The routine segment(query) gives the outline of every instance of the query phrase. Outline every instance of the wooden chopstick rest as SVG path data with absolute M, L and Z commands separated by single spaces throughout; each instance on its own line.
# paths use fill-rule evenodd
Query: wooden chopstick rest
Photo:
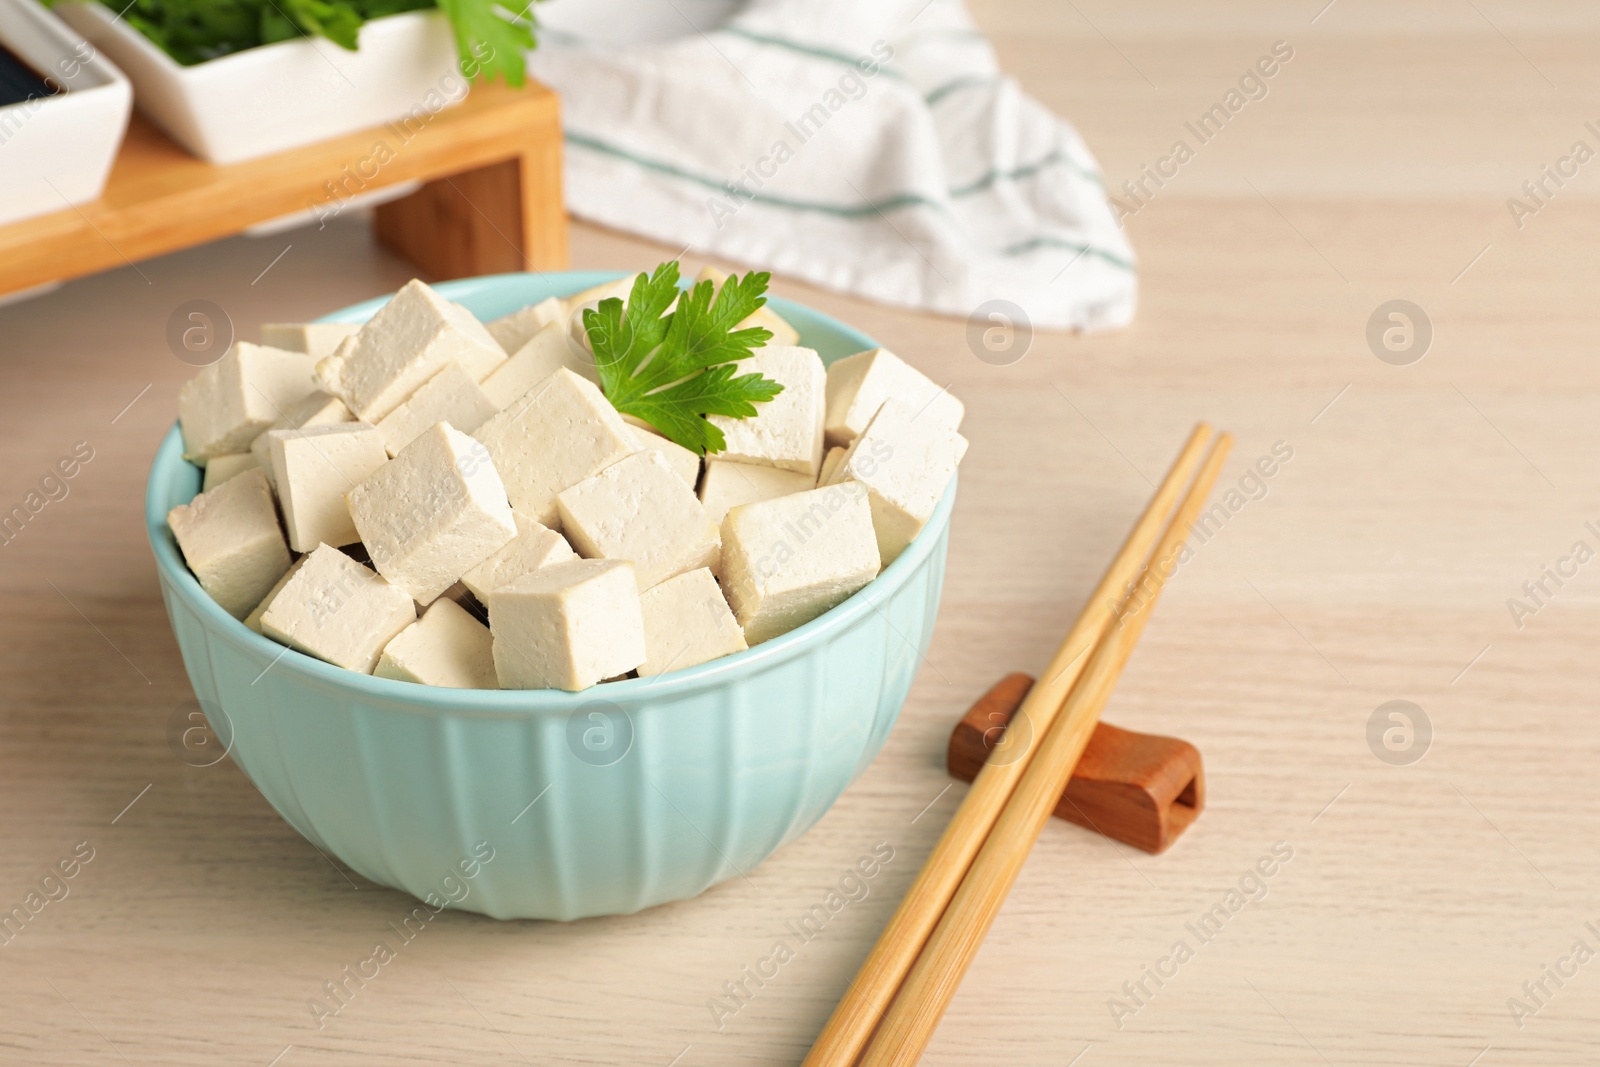
M 1097 725 L 1053 815 L 1151 853 L 1160 854 L 1188 828 L 1204 807 L 1204 771 L 1199 749 L 1180 739 L 1134 732 L 1102 722 Z M 1001 679 L 973 705 L 952 732 L 946 760 L 950 775 L 971 783 L 995 747 L 1005 745 L 1004 732 L 1035 680 L 1020 671 Z

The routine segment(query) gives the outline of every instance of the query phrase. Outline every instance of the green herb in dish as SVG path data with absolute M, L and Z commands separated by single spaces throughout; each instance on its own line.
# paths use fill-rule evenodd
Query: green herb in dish
M 193 65 L 247 49 L 308 36 L 322 36 L 349 50 L 356 50 L 360 27 L 369 20 L 414 10 L 441 9 L 452 25 L 463 71 L 492 80 L 502 75 L 509 84 L 520 87 L 525 79 L 523 53 L 535 46 L 532 0 L 131 0 L 98 0 L 182 65 Z M 45 0 L 46 7 L 62 0 Z
M 703 416 L 713 414 L 745 419 L 756 415 L 755 402 L 771 401 L 784 387 L 758 373 L 737 375 L 737 362 L 772 338 L 771 331 L 758 327 L 739 329 L 738 325 L 766 303 L 764 294 L 771 275 L 764 272 L 729 277 L 719 289 L 708 279 L 683 292 L 678 288 L 679 268 L 676 260 L 660 264 L 651 275 L 638 274 L 626 303 L 614 297 L 600 301 L 597 309 L 585 309 L 582 321 L 592 347 L 603 392 L 617 410 L 644 420 L 669 439 L 699 454 L 723 451 L 725 435 Z

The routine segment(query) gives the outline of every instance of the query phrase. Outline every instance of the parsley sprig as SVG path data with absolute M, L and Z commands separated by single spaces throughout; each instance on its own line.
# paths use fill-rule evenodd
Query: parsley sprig
M 436 0 L 437 7 L 446 14 L 453 27 L 462 69 L 471 78 L 480 75 L 488 82 L 502 76 L 508 85 L 519 87 L 524 84 L 526 72 L 525 53 L 537 46 L 534 34 L 535 21 L 532 9 L 536 0 Z
M 784 387 L 758 373 L 738 374 L 737 362 L 771 339 L 771 332 L 761 327 L 737 328 L 740 323 L 766 303 L 764 295 L 771 275 L 763 272 L 729 277 L 720 289 L 708 280 L 680 292 L 678 262 L 670 261 L 636 277 L 627 302 L 612 297 L 583 312 L 583 324 L 593 350 L 602 391 L 618 410 L 644 420 L 669 439 L 701 455 L 723 451 L 726 442 L 722 431 L 703 416 L 713 414 L 743 419 L 757 415 L 756 403 L 772 400 Z

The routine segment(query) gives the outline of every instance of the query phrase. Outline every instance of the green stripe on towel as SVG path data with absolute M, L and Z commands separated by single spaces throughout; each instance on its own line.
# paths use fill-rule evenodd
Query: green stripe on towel
M 841 218 L 864 218 L 907 207 L 928 207 L 948 216 L 950 210 L 945 203 L 917 194 L 905 193 L 860 205 L 841 205 L 799 200 L 760 193 L 750 193 L 745 199 L 765 205 L 799 211 L 819 213 Z M 617 147 L 586 134 L 566 129 L 565 141 L 590 150 L 624 160 L 646 169 L 680 179 L 726 195 L 727 183 Z M 999 251 L 1004 255 L 1020 255 L 1039 247 L 1060 247 L 1092 256 L 1131 272 L 1133 265 L 1115 254 L 1090 246 L 1074 244 L 1053 238 L 1039 237 Z
M 763 44 L 830 61 L 859 70 L 858 64 L 863 61 L 880 62 L 872 55 L 855 56 L 814 45 L 805 44 L 785 38 L 757 33 L 732 26 L 722 26 L 711 32 L 727 34 L 757 43 Z M 879 72 L 897 80 L 905 80 L 904 74 L 879 62 Z
M 960 198 L 985 190 L 1000 180 L 1014 180 L 1031 176 L 1058 164 L 1062 164 L 1074 173 L 1092 182 L 1103 191 L 1105 187 L 1102 176 L 1084 166 L 1063 150 L 1058 149 L 1039 160 L 1010 170 L 992 170 L 969 184 L 950 190 L 951 198 Z

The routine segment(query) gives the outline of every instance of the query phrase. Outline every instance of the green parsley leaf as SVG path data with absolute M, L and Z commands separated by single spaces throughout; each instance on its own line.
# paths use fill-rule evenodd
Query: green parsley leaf
M 535 48 L 533 7 L 535 0 L 436 0 L 438 8 L 446 14 L 453 26 L 462 69 L 469 79 L 482 75 L 488 82 L 503 76 L 508 85 L 519 88 L 525 83 L 526 71 L 524 53 Z
M 321 0 L 279 0 L 280 6 L 262 12 L 263 38 L 267 37 L 275 20 L 291 18 L 307 33 L 323 36 L 344 48 L 353 51 L 357 49 L 359 29 L 367 17 L 346 2 Z M 286 35 L 286 28 L 277 31 Z
M 771 275 L 763 272 L 729 277 L 719 290 L 709 279 L 681 292 L 677 261 L 671 261 L 635 278 L 627 303 L 612 297 L 583 312 L 583 324 L 594 352 L 602 390 L 617 410 L 644 420 L 669 439 L 699 454 L 721 452 L 726 444 L 722 431 L 703 416 L 713 414 L 743 419 L 757 415 L 755 404 L 772 400 L 784 386 L 757 373 L 739 375 L 737 363 L 773 336 L 761 327 L 738 329 L 738 324 L 767 303 L 764 295 Z
M 322 36 L 349 50 L 357 49 L 359 30 L 367 21 L 403 12 L 438 7 L 452 26 L 462 69 L 469 79 L 482 75 L 488 81 L 502 76 L 513 87 L 525 84 L 524 53 L 535 47 L 533 0 L 99 0 L 182 65 L 190 66 L 255 47 L 308 36 Z M 47 8 L 63 0 L 42 0 Z

